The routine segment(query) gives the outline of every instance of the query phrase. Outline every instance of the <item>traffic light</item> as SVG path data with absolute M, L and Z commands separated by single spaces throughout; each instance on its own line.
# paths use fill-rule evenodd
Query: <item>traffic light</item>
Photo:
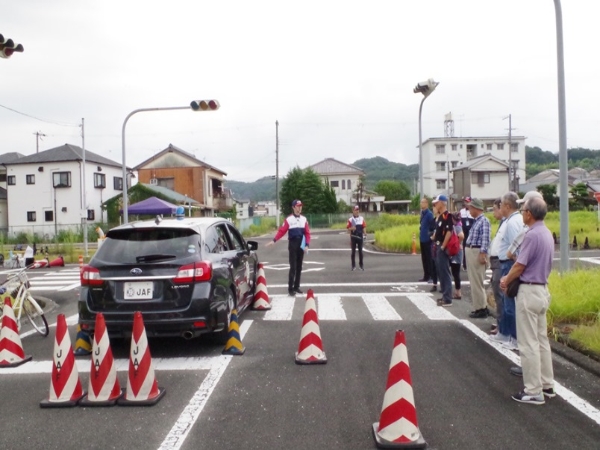
M 194 111 L 214 111 L 219 109 L 221 104 L 216 100 L 198 100 L 196 101 L 192 101 L 190 105 Z
M 5 39 L 0 33 L 0 57 L 4 58 L 8 58 L 15 52 L 23 52 L 24 48 L 22 44 L 15 45 L 14 41 L 11 39 Z
M 426 97 L 432 93 L 435 89 L 439 83 L 440 82 L 436 82 L 432 79 L 428 79 L 428 80 L 423 82 L 419 82 L 416 86 L 413 91 L 415 93 L 421 93 Z

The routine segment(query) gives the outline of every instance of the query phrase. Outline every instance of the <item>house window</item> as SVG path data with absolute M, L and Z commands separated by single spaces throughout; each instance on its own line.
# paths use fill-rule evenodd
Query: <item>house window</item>
M 490 150 L 491 152 L 493 144 L 489 143 L 487 143 L 486 146 L 486 150 Z
M 52 210 L 48 210 L 44 212 L 44 216 L 45 216 L 44 220 L 47 222 L 52 222 L 54 219 L 54 215 Z
M 26 175 L 26 184 L 29 185 L 34 185 L 35 183 L 35 175 L 33 174 L 28 174 L 30 175 Z
M 28 211 L 27 214 L 27 221 L 30 222 L 35 222 L 36 220 L 36 212 L 34 211 Z
M 337 181 L 331 181 L 330 184 L 332 188 L 338 188 L 339 186 L 339 181 L 335 180 Z
M 484 144 L 480 144 L 482 149 L 483 147 L 484 149 Z
M 351 190 L 351 180 L 347 180 L 347 189 L 350 190 Z
M 498 143 L 497 146 L 497 150 L 504 150 L 504 143 Z
M 518 143 L 511 143 L 511 151 L 514 152 L 518 152 Z
M 121 177 L 113 177 L 113 186 L 114 190 L 118 190 L 121 191 L 123 190 L 123 178 Z
M 445 154 L 445 144 L 436 144 L 435 146 L 436 150 L 436 154 Z
M 10 185 L 16 185 L 16 177 L 17 176 L 11 175 L 7 177 L 7 184 Z
M 94 187 L 102 189 L 106 188 L 106 179 L 105 174 L 98 173 L 94 173 Z
M 95 210 L 91 209 L 92 210 L 87 210 L 87 220 L 90 221 L 94 221 L 95 219 Z
M 446 169 L 446 163 L 444 162 L 436 162 L 436 171 L 445 171 Z
M 345 184 L 345 180 L 342 180 L 342 190 L 345 190 L 346 188 Z
M 439 189 L 445 189 L 446 187 L 446 180 L 444 179 L 437 179 L 436 182 L 436 188 Z
M 174 190 L 174 177 L 171 177 L 167 178 L 157 178 L 157 185 L 163 187 L 167 188 L 171 190 Z M 212 196 L 212 191 L 216 190 L 215 189 L 212 184 L 213 183 L 209 183 L 209 195 Z M 213 182 L 217 180 L 211 179 Z
M 455 168 L 458 166 L 458 161 L 453 161 L 451 162 L 452 166 L 450 167 Z
M 471 174 L 471 182 L 472 184 L 476 184 L 480 186 L 482 186 L 485 184 L 490 183 L 490 174 L 486 172 L 475 172 Z
M 456 144 L 451 144 L 451 150 L 453 151 L 457 151 L 458 149 L 458 145 Z
M 56 188 L 60 188 L 71 187 L 71 172 L 54 172 L 53 175 L 53 187 Z
M 7 175 L 5 174 L 0 174 L 0 182 L 6 182 L 7 178 Z

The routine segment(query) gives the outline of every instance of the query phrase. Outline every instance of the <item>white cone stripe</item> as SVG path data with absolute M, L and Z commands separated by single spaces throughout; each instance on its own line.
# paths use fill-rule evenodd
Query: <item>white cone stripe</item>
M 258 292 L 263 292 L 268 295 L 266 287 L 262 284 L 258 284 L 256 290 Z
M 397 312 L 383 295 L 364 295 L 362 298 L 370 313 L 374 320 L 383 320 L 385 321 L 402 320 L 401 316 Z
M 50 394 L 49 401 L 70 401 L 79 381 L 79 379 L 76 365 L 74 365 L 73 368 L 63 389 L 59 397 L 54 390 L 54 386 L 51 380 L 50 387 Z
M 300 352 L 298 354 L 298 358 L 301 359 L 307 359 L 312 356 L 316 357 L 320 359 L 323 358 L 324 354 L 323 350 L 322 350 L 313 344 L 311 344 Z
M 97 396 L 93 392 L 91 385 L 91 380 L 93 375 L 90 375 L 90 385 L 88 391 L 88 399 L 93 401 L 95 400 L 104 401 L 109 399 L 115 384 L 117 377 L 116 370 L 113 363 L 110 370 L 106 380 Z
M 412 386 L 405 381 L 401 380 L 388 388 L 385 393 L 383 402 L 382 411 L 399 400 L 404 399 L 408 402 L 414 406 L 414 398 Z
M 346 320 L 346 315 L 341 302 L 341 297 L 336 295 L 320 295 L 318 298 L 318 316 L 319 320 Z
M 391 358 L 390 369 L 403 361 L 407 366 L 409 365 L 406 344 L 401 343 L 395 347 L 394 347 Z
M 17 360 L 21 361 L 23 358 L 20 356 L 6 349 L 4 349 L 0 351 L 0 361 L 16 362 Z M 3 371 L 4 373 L 4 368 Z
M 416 441 L 419 437 L 420 433 L 417 426 L 408 420 L 403 417 L 402 418 L 392 423 L 386 427 L 379 430 L 378 435 L 382 438 L 388 441 L 392 442 L 401 437 L 404 436 L 412 441 Z
M 155 381 L 154 370 L 151 364 L 147 374 L 139 390 L 137 396 L 133 394 L 133 391 L 131 386 L 129 377 L 128 376 L 127 398 L 131 400 L 148 400 L 149 396 Z
M 11 341 L 11 342 L 20 343 L 20 338 L 19 334 L 12 329 L 7 327 L 1 327 L 0 335 L 0 339 L 5 338 Z
M 301 334 L 301 339 L 310 334 L 311 333 L 313 333 L 321 338 L 318 324 L 313 321 L 311 321 L 302 327 Z

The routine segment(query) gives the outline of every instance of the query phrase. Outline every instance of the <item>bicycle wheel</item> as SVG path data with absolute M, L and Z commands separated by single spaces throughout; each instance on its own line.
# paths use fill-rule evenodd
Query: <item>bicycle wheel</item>
M 49 335 L 49 329 L 47 320 L 41 308 L 33 298 L 28 294 L 27 294 L 23 302 L 23 308 L 30 322 L 35 329 L 38 333 L 45 337 Z

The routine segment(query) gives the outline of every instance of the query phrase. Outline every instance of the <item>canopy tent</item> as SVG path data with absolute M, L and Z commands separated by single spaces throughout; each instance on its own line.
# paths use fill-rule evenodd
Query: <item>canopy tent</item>
M 128 214 L 135 214 L 139 215 L 146 214 L 150 215 L 159 214 L 175 214 L 177 207 L 177 205 L 172 204 L 156 197 L 151 197 L 139 202 L 128 206 Z M 121 208 L 120 213 L 124 212 Z

